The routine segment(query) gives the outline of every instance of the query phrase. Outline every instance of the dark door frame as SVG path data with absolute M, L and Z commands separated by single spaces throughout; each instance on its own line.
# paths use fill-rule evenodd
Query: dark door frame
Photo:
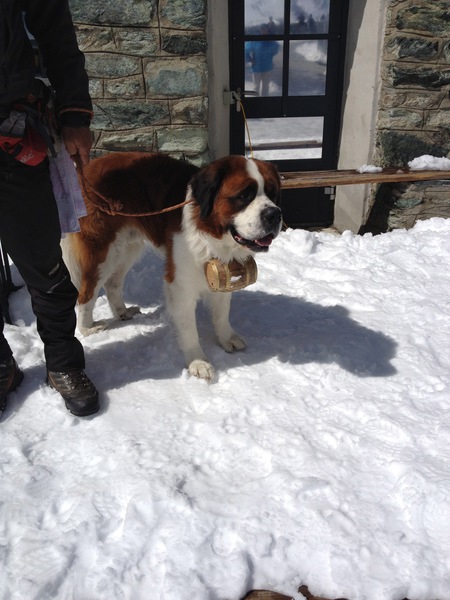
M 283 34 L 260 35 L 256 36 L 245 33 L 245 0 L 229 0 L 229 40 L 230 84 L 231 90 L 241 89 L 241 97 L 247 118 L 308 117 L 323 117 L 324 121 L 321 158 L 285 160 L 273 160 L 281 172 L 286 171 L 322 170 L 337 168 L 338 161 L 341 120 L 348 10 L 349 0 L 330 0 L 329 28 L 328 33 L 290 33 L 291 0 L 285 0 L 284 11 L 284 21 L 285 25 Z M 283 42 L 282 96 L 257 97 L 247 96 L 242 93 L 245 85 L 245 67 L 244 54 L 245 42 L 253 39 L 264 40 L 275 40 Z M 289 60 L 289 45 L 291 41 L 312 40 L 328 40 L 326 87 L 324 95 L 304 96 L 288 96 Z M 241 113 L 237 112 L 235 107 L 231 106 L 230 113 L 230 147 L 231 153 L 245 154 L 245 123 Z M 332 223 L 333 217 L 333 205 L 330 213 L 330 197 L 324 199 L 325 190 L 320 188 L 313 191 L 301 190 L 302 205 L 308 202 L 307 195 L 311 196 L 311 201 L 317 209 L 319 196 L 324 208 L 323 225 Z M 316 217 L 309 217 L 305 214 L 304 225 L 315 225 Z M 294 198 L 299 194 L 294 192 L 284 195 L 290 203 L 297 202 Z M 302 217 L 290 219 L 296 226 L 301 225 Z

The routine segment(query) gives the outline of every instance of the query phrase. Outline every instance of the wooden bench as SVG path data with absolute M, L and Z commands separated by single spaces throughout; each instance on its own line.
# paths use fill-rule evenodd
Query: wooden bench
M 406 182 L 438 180 L 443 180 L 450 179 L 450 171 L 445 170 L 418 170 L 412 171 L 407 169 L 389 168 L 384 168 L 380 172 L 368 172 L 360 173 L 356 170 L 335 170 L 292 172 L 285 172 L 281 173 L 282 183 L 282 189 L 290 189 L 324 187 L 332 187 L 340 185 L 374 184 Z

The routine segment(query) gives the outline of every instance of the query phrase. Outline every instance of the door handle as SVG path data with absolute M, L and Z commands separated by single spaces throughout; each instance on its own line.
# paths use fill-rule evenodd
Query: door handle
M 241 109 L 241 101 L 242 103 L 241 95 L 246 96 L 259 96 L 258 92 L 251 90 L 246 90 L 242 91 L 239 87 L 235 90 L 225 90 L 223 93 L 223 103 L 226 105 L 236 104 L 236 110 L 239 112 Z

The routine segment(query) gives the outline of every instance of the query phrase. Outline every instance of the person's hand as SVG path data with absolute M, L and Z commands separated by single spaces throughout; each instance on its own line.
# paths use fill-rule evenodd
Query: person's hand
M 61 132 L 63 142 L 70 156 L 75 160 L 79 160 L 83 166 L 88 164 L 90 157 L 90 152 L 92 145 L 92 134 L 89 127 L 81 127 L 77 128 L 73 127 L 63 126 Z

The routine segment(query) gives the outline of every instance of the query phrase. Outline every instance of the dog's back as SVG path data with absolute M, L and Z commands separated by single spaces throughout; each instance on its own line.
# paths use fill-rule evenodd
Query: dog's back
M 83 169 L 80 180 L 88 215 L 80 219 L 80 233 L 68 234 L 62 241 L 63 254 L 74 284 L 79 291 L 79 304 L 81 308 L 78 319 L 79 330 L 85 335 L 104 328 L 104 324 L 94 326 L 92 312 L 100 288 L 104 287 L 113 313 L 117 318 L 128 319 L 137 311 L 136 307 L 126 308 L 122 298 L 122 288 L 125 275 L 142 253 L 145 238 L 155 246 L 164 251 L 174 232 L 181 229 L 181 208 L 160 215 L 144 216 L 148 213 L 161 211 L 184 201 L 189 180 L 198 170 L 196 166 L 159 153 L 120 152 L 106 155 L 93 160 Z M 117 211 L 114 215 L 107 213 Z

